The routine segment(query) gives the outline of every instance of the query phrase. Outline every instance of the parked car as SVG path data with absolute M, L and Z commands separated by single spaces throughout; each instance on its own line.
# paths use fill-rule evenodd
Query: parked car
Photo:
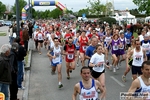
M 7 26 L 11 26 L 12 24 L 12 22 L 10 21 L 5 21 L 5 25 Z
M 0 21 L 3 27 L 5 25 L 5 21 L 4 20 L 0 20 Z

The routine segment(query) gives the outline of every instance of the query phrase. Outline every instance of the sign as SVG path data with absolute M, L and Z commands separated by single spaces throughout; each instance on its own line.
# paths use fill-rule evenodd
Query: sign
M 0 100 L 5 100 L 5 95 L 4 94 L 0 92 Z
M 39 5 L 42 6 L 49 6 L 50 4 L 50 2 L 39 2 Z
M 82 18 L 86 18 L 86 14 L 84 14 L 86 13 L 82 14 Z

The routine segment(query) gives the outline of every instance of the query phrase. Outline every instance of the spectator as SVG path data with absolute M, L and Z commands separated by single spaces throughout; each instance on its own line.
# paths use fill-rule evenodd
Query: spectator
M 18 64 L 18 74 L 17 78 L 18 88 L 20 89 L 24 89 L 26 88 L 22 86 L 22 81 L 24 72 L 23 74 L 23 70 L 24 66 L 23 62 L 24 58 L 26 55 L 26 51 L 24 47 L 20 44 L 20 39 L 18 36 L 15 41 L 16 42 L 19 44 L 18 51 L 18 56 L 17 60 Z
M 12 46 L 11 51 L 9 56 L 10 58 L 10 60 L 11 70 L 12 68 L 11 72 L 11 76 L 12 80 L 10 86 L 10 100 L 18 100 L 17 97 L 18 90 L 17 79 L 18 66 L 17 61 L 17 57 L 18 45 L 19 47 L 18 43 L 14 43 L 16 42 L 12 43 Z
M 9 59 L 9 57 L 8 57 L 10 54 L 11 45 L 7 44 L 4 44 L 0 49 L 1 50 L 0 55 L 0 92 L 4 93 L 5 97 L 5 100 L 9 100 L 9 92 L 8 91 L 9 85 L 11 82 L 11 69 Z

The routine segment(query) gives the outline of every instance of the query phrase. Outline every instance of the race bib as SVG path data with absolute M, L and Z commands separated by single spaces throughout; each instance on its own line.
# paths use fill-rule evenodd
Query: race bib
M 104 66 L 103 62 L 99 67 L 103 67 Z
M 55 56 L 58 57 L 59 57 L 59 53 L 55 53 Z
M 135 59 L 137 62 L 141 61 L 141 57 L 135 57 Z
M 70 61 L 71 60 L 74 58 L 73 54 L 68 54 L 67 57 Z
M 113 50 L 118 50 L 118 45 L 114 45 L 113 48 Z
M 130 39 L 126 39 L 126 43 L 129 44 L 130 44 Z
M 83 46 L 83 50 L 86 51 L 87 47 L 88 46 Z

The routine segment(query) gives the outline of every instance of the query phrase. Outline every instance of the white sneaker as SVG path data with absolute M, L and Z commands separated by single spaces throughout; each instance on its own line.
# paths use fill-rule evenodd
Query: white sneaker
M 113 72 L 115 73 L 116 72 L 116 68 L 113 68 Z
M 77 67 L 79 67 L 79 65 L 80 64 L 76 63 Z
M 22 87 L 17 89 L 22 90 L 20 89 L 24 90 L 26 88 L 22 86 Z
M 119 68 L 120 67 L 116 66 L 116 69 L 119 70 Z

